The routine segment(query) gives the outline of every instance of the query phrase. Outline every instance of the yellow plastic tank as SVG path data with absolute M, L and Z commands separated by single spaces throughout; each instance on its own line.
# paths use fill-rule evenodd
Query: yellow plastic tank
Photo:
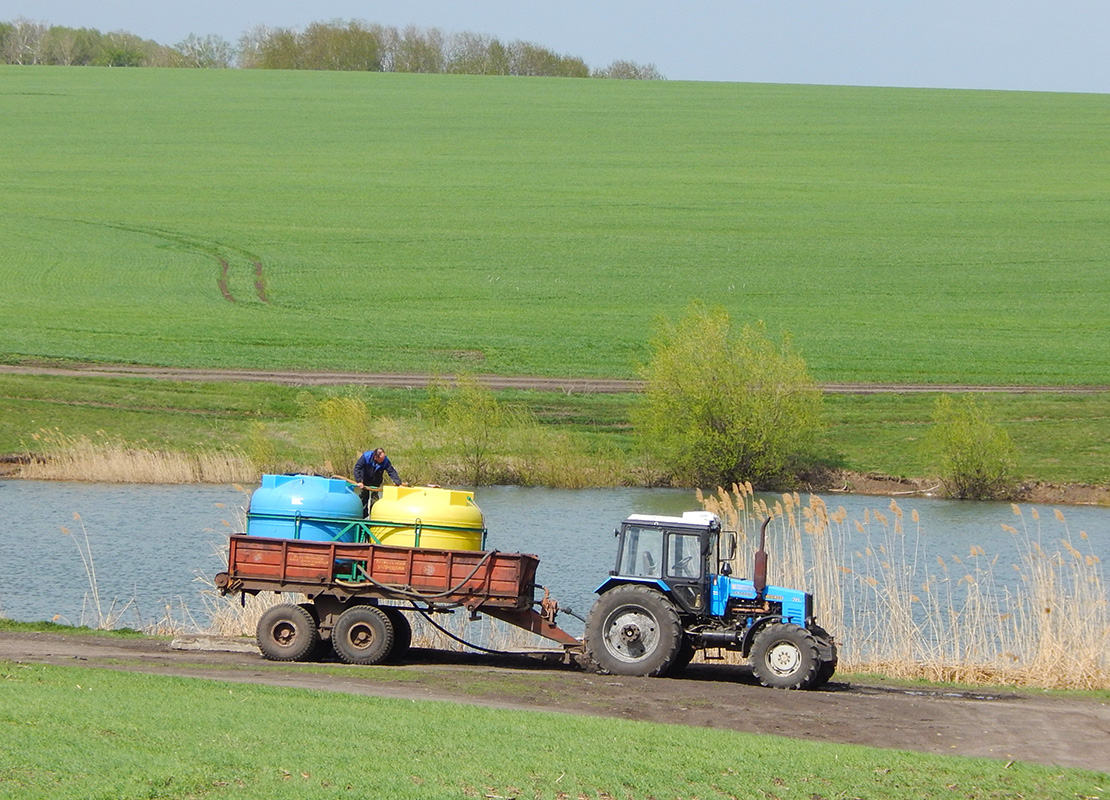
M 381 497 L 373 505 L 370 512 L 371 533 L 384 545 L 459 550 L 482 550 L 485 530 L 483 513 L 474 502 L 472 493 L 432 487 L 410 487 L 385 485 L 381 490 Z

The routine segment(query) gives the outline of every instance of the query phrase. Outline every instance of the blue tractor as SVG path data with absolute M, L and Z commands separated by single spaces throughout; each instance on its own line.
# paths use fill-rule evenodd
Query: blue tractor
M 800 590 L 766 585 L 767 564 L 765 541 L 768 518 L 763 524 L 752 579 L 732 578 L 730 563 L 736 551 L 736 534 L 722 530 L 719 518 L 708 512 L 685 512 L 681 517 L 632 515 L 614 532 L 618 540 L 616 567 L 595 592 L 600 595 L 587 616 L 584 643 L 587 659 L 601 673 L 642 676 L 671 676 L 687 666 L 698 649 L 734 650 L 749 660 L 756 678 L 767 687 L 810 690 L 826 684 L 836 670 L 837 648 L 831 636 L 815 622 L 813 595 Z

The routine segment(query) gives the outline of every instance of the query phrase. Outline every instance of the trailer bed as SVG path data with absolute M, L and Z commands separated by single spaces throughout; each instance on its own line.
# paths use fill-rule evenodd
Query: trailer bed
M 369 596 L 475 608 L 522 610 L 533 607 L 538 557 L 530 554 L 489 551 L 466 551 L 390 546 L 368 543 L 350 543 L 268 538 L 234 534 L 229 537 L 228 571 L 217 576 L 217 587 L 224 593 L 295 592 L 314 597 L 323 593 L 340 597 Z

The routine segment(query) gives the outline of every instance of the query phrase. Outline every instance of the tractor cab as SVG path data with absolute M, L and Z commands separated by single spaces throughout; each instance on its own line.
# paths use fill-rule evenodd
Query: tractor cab
M 717 516 L 707 511 L 686 512 L 680 517 L 633 514 L 614 532 L 618 540 L 616 566 L 607 581 L 597 590 L 600 594 L 615 583 L 638 583 L 652 585 L 673 598 L 684 612 L 697 616 L 707 613 L 714 574 L 719 572 L 721 523 Z

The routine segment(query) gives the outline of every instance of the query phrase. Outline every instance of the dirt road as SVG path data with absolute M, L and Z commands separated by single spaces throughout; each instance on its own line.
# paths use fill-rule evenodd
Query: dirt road
M 694 663 L 679 679 L 658 679 L 603 676 L 564 666 L 552 657 L 464 654 L 414 649 L 402 665 L 357 668 L 333 662 L 326 673 L 312 672 L 302 665 L 266 662 L 245 643 L 238 652 L 179 648 L 212 646 L 204 641 L 131 640 L 39 633 L 0 633 L 0 661 L 92 667 L 410 699 L 453 701 L 512 709 L 549 711 L 671 723 L 942 754 L 957 754 L 1110 771 L 1110 704 L 1102 700 L 1020 693 L 958 692 L 937 688 L 906 689 L 833 681 L 821 692 L 789 692 L 760 688 L 746 669 Z
M 30 364 L 0 365 L 0 374 L 103 377 L 137 377 L 166 380 L 211 382 L 228 381 L 261 382 L 299 386 L 322 385 L 356 385 L 398 388 L 424 388 L 434 380 L 450 380 L 452 376 L 437 376 L 418 374 L 182 368 L 102 364 Z M 957 384 L 827 383 L 819 385 L 825 393 L 858 394 L 943 392 L 1006 393 L 1016 394 L 1040 392 L 1078 394 L 1092 394 L 1110 391 L 1108 386 L 982 386 Z M 480 375 L 476 378 L 491 389 L 527 389 L 573 393 L 626 393 L 643 391 L 643 381 L 603 378 L 552 378 L 548 377 Z

